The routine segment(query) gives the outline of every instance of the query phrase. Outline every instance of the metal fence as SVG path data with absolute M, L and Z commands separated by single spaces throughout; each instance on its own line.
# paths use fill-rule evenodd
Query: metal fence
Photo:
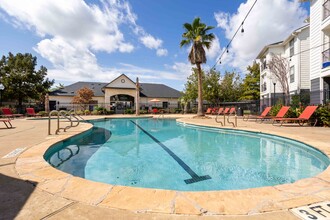
M 330 103 L 330 90 L 328 89 L 315 91 L 303 90 L 298 94 L 292 94 L 287 97 L 282 93 L 271 94 L 271 98 L 265 98 L 258 100 L 234 102 L 222 102 L 216 105 L 212 105 L 206 102 L 202 105 L 205 111 L 208 107 L 234 107 L 238 110 L 239 109 L 253 113 L 260 113 L 265 107 L 274 105 L 280 103 L 285 104 L 287 99 L 289 104 L 294 106 L 303 105 L 303 106 L 325 104 Z M 114 111 L 111 113 L 124 113 L 128 111 L 135 112 L 135 105 L 130 105 L 110 106 L 109 103 L 102 103 L 82 105 L 69 103 L 61 103 L 56 103 L 50 104 L 50 110 L 69 110 L 73 109 L 79 111 L 87 110 L 91 112 L 97 109 L 102 108 Z M 185 106 L 178 103 L 170 103 L 156 102 L 152 103 L 148 102 L 149 103 L 140 103 L 140 110 L 144 112 L 150 112 L 154 108 L 162 109 L 168 113 L 176 113 L 180 112 L 195 113 L 197 112 L 197 102 L 191 102 Z M 0 108 L 5 106 L 16 110 L 17 113 L 23 113 L 24 115 L 26 107 L 34 107 L 37 112 L 46 110 L 44 104 L 40 103 L 32 103 L 34 102 L 25 103 L 19 108 L 17 102 L 12 102 L 4 101 L 0 107 Z
M 302 105 L 304 106 L 309 105 L 313 105 L 326 104 L 330 102 L 330 89 L 325 90 L 311 91 L 307 90 L 303 90 L 298 94 L 290 94 L 287 98 L 282 92 L 281 94 L 277 93 L 274 95 L 273 93 L 271 98 L 265 98 L 260 100 L 260 105 L 261 107 L 266 106 L 271 106 L 276 104 L 279 103 L 285 104 L 287 99 L 290 105 Z

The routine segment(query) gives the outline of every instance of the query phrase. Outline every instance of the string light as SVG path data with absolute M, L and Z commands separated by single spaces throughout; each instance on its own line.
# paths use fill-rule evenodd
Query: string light
M 236 36 L 239 30 L 241 29 L 241 33 L 244 33 L 244 29 L 243 26 L 244 22 L 247 18 L 250 13 L 254 7 L 258 0 L 255 0 L 255 1 L 251 7 L 243 20 L 241 24 L 237 29 L 233 36 L 229 42 L 226 47 L 227 49 L 222 52 L 220 56 L 216 62 L 212 67 L 213 69 L 217 64 L 217 63 L 221 64 L 221 59 L 223 56 L 225 52 L 229 53 L 228 49 L 231 44 L 233 40 Z

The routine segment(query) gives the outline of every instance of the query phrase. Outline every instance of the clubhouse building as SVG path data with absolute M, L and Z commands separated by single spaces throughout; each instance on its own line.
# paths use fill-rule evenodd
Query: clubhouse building
M 126 108 L 135 109 L 136 102 L 138 99 L 140 109 L 147 109 L 151 107 L 156 107 L 165 109 L 172 108 L 179 108 L 179 99 L 181 95 L 179 91 L 167 86 L 163 84 L 145 83 L 140 83 L 132 81 L 131 79 L 124 74 L 122 74 L 109 83 L 93 82 L 77 82 L 58 90 L 54 91 L 49 94 L 49 98 L 50 110 L 67 109 L 72 109 L 75 107 L 72 101 L 74 96 L 76 96 L 79 89 L 86 87 L 90 89 L 95 93 L 89 106 L 89 110 L 93 110 L 94 106 L 104 107 L 108 109 L 112 109 L 116 111 L 116 113 L 122 113 Z

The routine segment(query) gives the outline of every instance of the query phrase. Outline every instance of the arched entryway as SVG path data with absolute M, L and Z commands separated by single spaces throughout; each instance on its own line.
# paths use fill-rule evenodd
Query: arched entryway
M 129 95 L 123 94 L 118 94 L 110 97 L 110 103 L 111 109 L 115 111 L 115 113 L 124 113 L 126 109 L 133 109 L 134 107 L 134 97 Z

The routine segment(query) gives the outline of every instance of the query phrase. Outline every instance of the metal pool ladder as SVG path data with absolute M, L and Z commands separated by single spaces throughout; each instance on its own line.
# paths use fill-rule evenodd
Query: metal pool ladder
M 49 113 L 48 122 L 48 135 L 51 135 L 51 124 L 52 116 L 55 115 L 57 120 L 57 128 L 55 132 L 56 136 L 62 129 L 65 133 L 69 128 L 73 127 L 77 127 L 79 124 L 81 119 L 82 120 L 86 121 L 80 116 L 79 115 L 79 119 L 73 110 L 69 111 L 61 110 L 59 111 L 55 110 L 54 110 Z M 70 124 L 64 127 L 60 127 L 60 119 L 66 119 Z

